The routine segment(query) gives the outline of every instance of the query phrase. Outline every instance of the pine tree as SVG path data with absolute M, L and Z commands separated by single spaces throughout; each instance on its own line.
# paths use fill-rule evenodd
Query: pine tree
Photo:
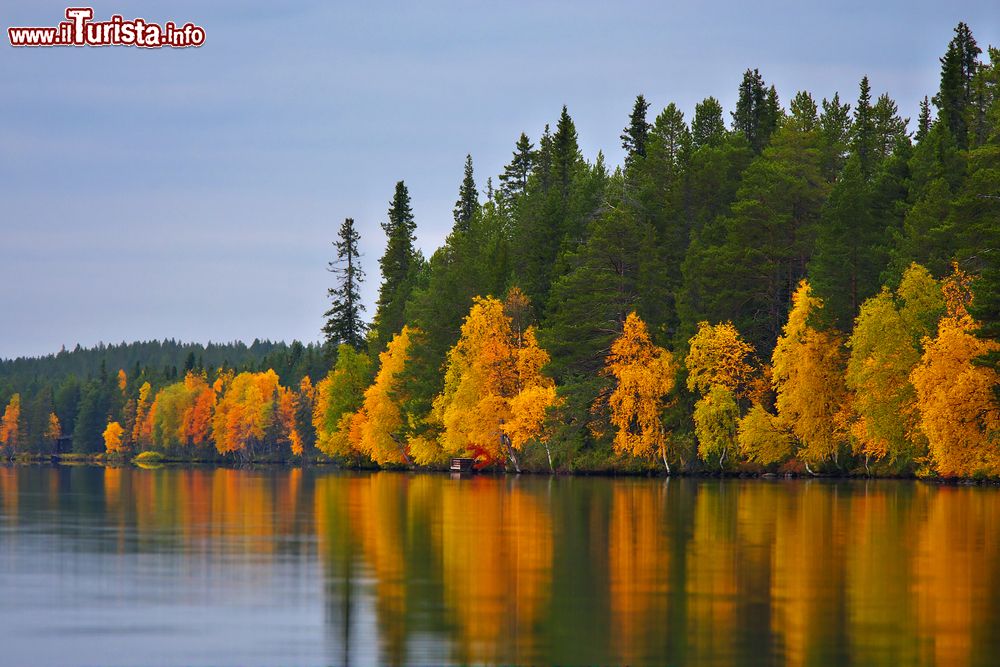
M 346 218 L 338 233 L 338 240 L 333 242 L 337 253 L 337 259 L 329 264 L 328 270 L 336 275 L 338 284 L 328 290 L 328 296 L 332 302 L 332 306 L 324 315 L 327 319 L 322 331 L 327 345 L 332 349 L 342 344 L 346 344 L 359 351 L 365 342 L 366 326 L 360 314 L 366 309 L 360 297 L 360 286 L 365 276 L 361 268 L 358 244 L 360 236 L 355 227 L 353 218 Z
M 387 245 L 380 262 L 382 278 L 373 325 L 375 352 L 382 350 L 395 333 L 399 331 L 405 323 L 405 305 L 412 291 L 417 271 L 423 262 L 414 247 L 415 237 L 415 224 L 408 191 L 403 181 L 396 183 L 394 195 L 389 208 L 387 221 L 381 224 L 387 238 Z
M 473 218 L 479 210 L 480 206 L 478 199 L 478 193 L 474 179 L 471 155 L 467 155 L 464 168 L 464 176 L 459 191 L 459 198 L 456 202 L 454 210 L 455 230 L 459 232 L 467 232 Z
M 650 105 L 640 93 L 636 98 L 630 118 L 629 124 L 624 130 L 620 137 L 623 148 L 626 152 L 625 161 L 626 167 L 630 166 L 635 163 L 636 159 L 645 157 L 647 140 L 651 126 L 647 120 L 647 112 Z
M 529 178 L 536 164 L 536 156 L 533 145 L 523 131 L 516 143 L 512 161 L 504 167 L 503 174 L 499 176 L 501 183 L 500 190 L 505 200 L 512 201 L 524 194 L 527 189 Z

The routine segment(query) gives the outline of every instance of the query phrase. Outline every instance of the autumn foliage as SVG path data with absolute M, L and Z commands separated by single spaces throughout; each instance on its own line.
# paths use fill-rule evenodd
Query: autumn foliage
M 948 476 L 966 476 L 978 474 L 1000 475 L 1000 447 L 997 439 L 1000 432 L 1000 410 L 993 399 L 993 390 L 1000 381 L 997 372 L 992 368 L 974 363 L 976 358 L 1000 348 L 995 342 L 983 340 L 974 335 L 977 326 L 968 312 L 968 278 L 957 271 L 944 285 L 947 313 L 940 321 L 936 337 L 923 340 L 924 353 L 910 376 L 916 391 L 921 427 L 928 439 L 931 456 L 939 473 Z
M 621 329 L 602 353 L 597 378 L 604 388 L 588 406 L 594 421 L 605 425 L 607 456 L 661 462 L 669 475 L 675 461 L 690 470 L 695 454 L 703 465 L 726 471 L 745 465 L 773 468 L 797 460 L 808 471 L 910 472 L 951 476 L 1000 475 L 1000 414 L 993 394 L 1000 380 L 994 368 L 979 361 L 1000 346 L 976 335 L 979 326 L 970 314 L 971 278 L 957 269 L 940 283 L 922 266 L 912 264 L 895 289 L 884 288 L 861 305 L 850 337 L 832 327 L 823 302 L 803 279 L 793 293 L 787 317 L 768 364 L 762 364 L 732 322 L 700 323 L 680 364 L 671 351 L 656 344 L 645 322 L 634 312 L 611 324 Z M 514 287 L 505 298 L 475 298 L 439 370 L 422 365 L 427 340 L 423 331 L 405 325 L 375 358 L 353 347 L 340 345 L 332 369 L 314 385 L 307 375 L 293 387 L 284 386 L 275 371 L 193 370 L 156 390 L 140 374 L 131 389 L 123 371 L 107 380 L 121 394 L 119 419 L 109 419 L 102 435 L 107 452 L 157 450 L 182 456 L 214 454 L 248 461 L 262 457 L 321 456 L 356 462 L 366 458 L 378 465 L 439 466 L 452 456 L 473 456 L 481 466 L 509 466 L 518 471 L 529 456 L 534 467 L 547 460 L 550 472 L 573 461 L 556 437 L 567 398 L 550 374 L 550 355 L 538 342 L 527 297 Z M 12 394 L 0 422 L 0 444 L 16 452 L 25 420 L 19 394 Z M 419 395 L 420 374 L 440 373 L 441 387 L 428 397 Z M 58 416 L 50 412 L 44 437 L 52 444 L 64 434 Z M 691 399 L 695 405 L 685 415 L 675 408 Z M 677 390 L 677 378 L 683 378 L 690 395 Z
M 611 413 L 611 422 L 615 429 L 614 445 L 615 451 L 641 457 L 658 456 L 669 473 L 668 450 L 668 437 L 662 418 L 662 413 L 674 384 L 676 369 L 672 354 L 652 343 L 645 323 L 633 312 L 626 319 L 621 336 L 612 345 L 607 363 L 607 373 L 615 379 L 615 386 L 608 400 Z
M 443 426 L 441 444 L 446 453 L 470 454 L 487 463 L 509 459 L 517 467 L 516 451 L 522 449 L 526 443 L 539 437 L 546 409 L 556 401 L 554 383 L 540 372 L 549 360 L 548 354 L 538 346 L 533 327 L 519 328 L 505 310 L 505 303 L 489 297 L 476 300 L 462 327 L 459 340 L 449 353 L 443 391 L 434 402 L 434 416 Z M 508 305 L 515 309 L 525 298 L 517 289 L 508 296 Z

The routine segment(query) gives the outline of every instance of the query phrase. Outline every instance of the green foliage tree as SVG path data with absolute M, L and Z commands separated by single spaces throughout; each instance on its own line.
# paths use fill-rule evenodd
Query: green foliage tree
M 327 291 L 332 303 L 331 307 L 324 315 L 327 319 L 322 331 L 325 336 L 326 344 L 330 349 L 345 343 L 358 350 L 364 345 L 366 326 L 361 315 L 365 308 L 360 296 L 360 286 L 364 278 L 364 273 L 360 264 L 360 254 L 358 246 L 360 235 L 356 230 L 353 218 L 346 218 L 338 233 L 338 240 L 334 242 L 337 254 L 337 260 L 329 264 L 328 270 L 337 276 L 338 284 Z
M 390 203 L 386 221 L 381 224 L 387 238 L 386 250 L 380 260 L 382 279 L 376 306 L 376 311 L 372 327 L 374 336 L 374 346 L 376 350 L 382 350 L 395 333 L 400 330 L 405 322 L 405 305 L 414 287 L 417 275 L 423 261 L 415 247 L 415 224 L 408 191 L 404 182 L 399 180 L 396 185 L 394 195 Z
M 455 205 L 454 211 L 455 229 L 461 231 L 467 231 L 473 218 L 478 212 L 480 205 L 473 172 L 472 156 L 467 154 L 465 163 L 463 179 L 459 189 L 459 197 Z

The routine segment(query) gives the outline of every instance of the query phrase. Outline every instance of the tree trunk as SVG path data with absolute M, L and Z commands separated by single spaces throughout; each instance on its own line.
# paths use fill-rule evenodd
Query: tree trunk
M 550 469 L 550 474 L 555 474 L 554 467 L 552 457 L 549 445 L 547 442 L 544 445 L 547 456 Z
M 413 467 L 413 463 L 406 451 L 405 445 L 394 435 L 390 434 L 390 438 L 396 443 L 400 454 L 405 464 L 409 467 Z
M 514 467 L 517 474 L 521 474 L 521 470 L 509 437 L 506 433 L 501 433 L 500 438 L 500 442 Z
M 667 458 L 666 448 L 664 446 L 661 450 L 662 460 L 665 467 L 667 477 L 671 475 L 671 471 Z

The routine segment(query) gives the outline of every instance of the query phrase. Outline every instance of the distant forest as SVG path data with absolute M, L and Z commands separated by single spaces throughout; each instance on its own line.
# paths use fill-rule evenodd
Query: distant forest
M 624 165 L 584 159 L 568 108 L 534 140 L 522 132 L 502 173 L 479 184 L 469 155 L 459 185 L 452 232 L 428 260 L 415 248 L 415 220 L 406 183 L 396 183 L 382 227 L 386 237 L 377 303 L 369 321 L 360 297 L 359 229 L 349 217 L 337 233 L 323 344 L 186 345 L 169 341 L 73 350 L 49 357 L 0 362 L 0 406 L 7 405 L 0 441 L 11 453 L 45 450 L 68 433 L 77 452 L 139 452 L 239 458 L 320 456 L 390 465 L 439 465 L 450 456 L 472 456 L 481 465 L 533 470 L 788 470 L 845 474 L 1000 475 L 1000 410 L 997 403 L 1000 223 L 1000 49 L 979 47 L 969 27 L 960 23 L 940 60 L 940 87 L 921 101 L 916 121 L 901 116 L 895 101 L 862 76 L 857 91 L 818 100 L 803 89 L 784 101 L 756 68 L 744 71 L 735 108 L 726 112 L 713 96 L 697 104 L 689 121 L 674 103 L 654 114 L 641 94 L 623 116 Z

